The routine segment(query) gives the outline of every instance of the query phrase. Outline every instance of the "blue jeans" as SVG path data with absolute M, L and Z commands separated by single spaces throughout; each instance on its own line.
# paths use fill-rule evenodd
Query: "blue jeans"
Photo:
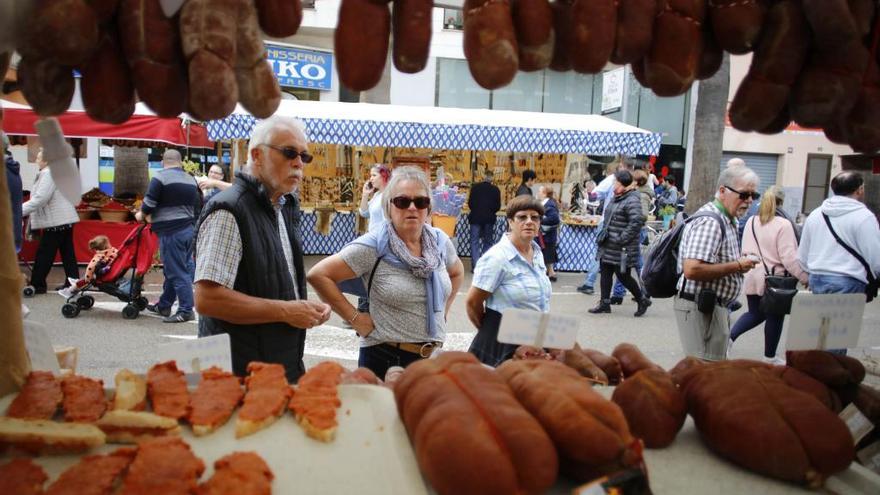
M 618 277 L 613 287 L 612 296 L 618 298 L 623 298 L 626 292 L 626 289 Z M 640 273 L 643 266 L 643 259 L 640 247 L 636 268 L 637 272 L 636 281 L 641 285 Z M 642 228 L 639 235 L 639 239 L 640 245 L 644 242 L 647 237 L 647 232 L 645 228 Z
M 172 306 L 175 300 L 179 301 L 178 313 L 193 312 L 193 286 L 195 266 L 193 247 L 194 237 L 194 228 L 190 226 L 172 233 L 159 235 L 160 253 L 164 268 L 164 281 L 162 294 L 157 304 L 158 308 L 163 310 Z
M 859 293 L 864 294 L 866 289 L 866 283 L 854 278 L 846 276 L 824 275 L 817 275 L 809 275 L 809 284 L 811 292 L 815 294 L 855 294 Z M 828 351 L 837 354 L 846 354 L 846 349 L 833 349 Z
M 471 270 L 475 267 L 480 257 L 495 243 L 494 224 L 470 224 L 470 242 L 471 264 Z
M 590 288 L 594 288 L 595 286 L 596 279 L 598 275 L 600 266 L 598 259 L 594 257 L 589 260 L 589 263 L 583 285 Z
M 780 315 L 764 314 L 760 309 L 760 302 L 761 296 L 757 295 L 747 295 L 748 311 L 739 318 L 731 330 L 730 339 L 735 341 L 738 337 L 764 322 L 764 334 L 765 338 L 764 351 L 764 357 L 771 358 L 775 356 L 780 338 L 782 333 L 784 316 Z

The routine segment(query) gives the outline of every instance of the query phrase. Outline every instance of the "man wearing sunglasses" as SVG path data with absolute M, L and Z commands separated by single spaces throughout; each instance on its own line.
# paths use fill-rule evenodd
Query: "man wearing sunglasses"
M 312 161 L 303 125 L 299 120 L 275 116 L 260 122 L 255 127 L 249 144 L 247 165 L 236 176 L 232 186 L 216 195 L 206 206 L 199 223 L 196 248 L 197 260 L 195 302 L 200 315 L 199 336 L 230 334 L 233 370 L 236 375 L 245 376 L 248 362 L 259 361 L 284 364 L 289 382 L 294 383 L 304 372 L 303 355 L 306 329 L 323 324 L 330 317 L 330 306 L 307 299 L 300 232 L 300 212 L 294 191 L 302 179 L 304 166 Z
M 751 204 L 758 196 L 757 190 L 759 179 L 755 172 L 745 166 L 725 168 L 720 175 L 714 200 L 702 206 L 684 228 L 679 246 L 679 270 L 682 274 L 677 285 L 678 292 L 674 301 L 675 313 L 683 349 L 686 355 L 710 361 L 724 360 L 726 356 L 730 327 L 728 306 L 737 300 L 742 288 L 744 274 L 755 266 L 759 260 L 742 256 L 737 231 L 737 219 L 745 214 Z

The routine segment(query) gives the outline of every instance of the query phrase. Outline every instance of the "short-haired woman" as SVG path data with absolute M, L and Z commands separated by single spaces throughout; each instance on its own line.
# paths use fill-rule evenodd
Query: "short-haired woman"
M 506 215 L 509 231 L 481 257 L 475 269 L 472 286 L 467 295 L 466 305 L 468 317 L 478 331 L 468 351 L 477 356 L 483 363 L 494 366 L 513 356 L 517 346 L 498 342 L 497 337 L 502 311 L 512 308 L 526 309 L 544 312 L 549 311 L 551 288 L 540 247 L 535 243 L 545 211 L 540 201 L 524 194 L 513 199 L 507 204 Z
M 744 276 L 744 291 L 747 299 L 748 311 L 739 318 L 731 330 L 731 342 L 735 340 L 748 331 L 764 322 L 764 360 L 774 364 L 784 364 L 784 360 L 775 356 L 783 328 L 784 315 L 765 314 L 760 309 L 760 301 L 765 289 L 765 274 L 770 273 L 780 275 L 787 272 L 804 284 L 808 283 L 808 275 L 802 268 L 798 260 L 798 243 L 793 223 L 782 214 L 781 207 L 784 201 L 784 191 L 778 186 L 771 186 L 763 195 L 760 203 L 758 215 L 753 216 L 746 222 L 742 242 L 742 252 L 761 256 L 762 261 Z
M 639 236 L 646 219 L 643 213 L 638 191 L 630 187 L 633 182 L 632 174 L 626 170 L 618 170 L 615 174 L 615 182 L 613 188 L 614 198 L 605 210 L 603 227 L 598 237 L 597 242 L 599 248 L 601 299 L 597 306 L 587 311 L 591 313 L 611 313 L 610 298 L 614 275 L 634 296 L 639 306 L 633 316 L 639 317 L 645 314 L 651 302 L 643 293 L 638 283 L 632 276 L 631 271 L 637 264 L 640 253 Z
M 450 239 L 441 230 L 425 224 L 432 204 L 429 180 L 423 170 L 415 167 L 396 168 L 383 194 L 382 204 L 388 222 L 375 232 L 369 232 L 348 244 L 338 253 L 322 260 L 309 271 L 307 278 L 318 294 L 336 313 L 350 324 L 361 338 L 359 365 L 370 369 L 378 376 L 384 377 L 390 366 L 405 367 L 413 362 L 429 357 L 445 340 L 447 314 L 463 278 L 463 266 Z M 337 284 L 352 279 L 360 279 L 370 300 L 370 313 L 361 313 L 345 298 Z

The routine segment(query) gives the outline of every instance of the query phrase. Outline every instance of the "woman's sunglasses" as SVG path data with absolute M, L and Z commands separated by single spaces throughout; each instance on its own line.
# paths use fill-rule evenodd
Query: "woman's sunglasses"
M 739 199 L 744 201 L 748 199 L 757 200 L 760 196 L 760 194 L 756 192 L 741 192 L 734 189 L 728 186 L 723 186 L 728 190 L 739 195 Z
M 305 151 L 300 152 L 295 147 L 289 146 L 284 147 L 270 144 L 266 144 L 264 145 L 279 152 L 287 159 L 292 160 L 297 159 L 295 158 L 300 157 L 303 163 L 306 164 L 310 163 L 313 159 L 312 155 Z
M 430 205 L 430 197 L 420 196 L 412 198 L 405 196 L 398 196 L 391 199 L 391 203 L 398 209 L 408 209 L 412 203 L 419 210 L 427 209 Z

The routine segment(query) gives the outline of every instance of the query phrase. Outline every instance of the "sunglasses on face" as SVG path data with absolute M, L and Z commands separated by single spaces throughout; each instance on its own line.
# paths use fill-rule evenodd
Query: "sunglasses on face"
M 412 198 L 405 196 L 398 196 L 391 199 L 391 203 L 398 209 L 408 209 L 412 203 L 419 210 L 427 209 L 430 205 L 430 197 L 420 196 Z
M 756 192 L 741 192 L 734 189 L 728 186 L 723 186 L 728 190 L 739 195 L 739 199 L 744 201 L 749 199 L 756 200 L 760 197 L 760 194 Z
M 269 144 L 263 144 L 266 146 L 277 151 L 283 155 L 286 159 L 293 160 L 299 157 L 305 165 L 309 163 L 314 159 L 312 155 L 305 151 L 299 151 L 295 148 L 291 146 L 280 146 Z

